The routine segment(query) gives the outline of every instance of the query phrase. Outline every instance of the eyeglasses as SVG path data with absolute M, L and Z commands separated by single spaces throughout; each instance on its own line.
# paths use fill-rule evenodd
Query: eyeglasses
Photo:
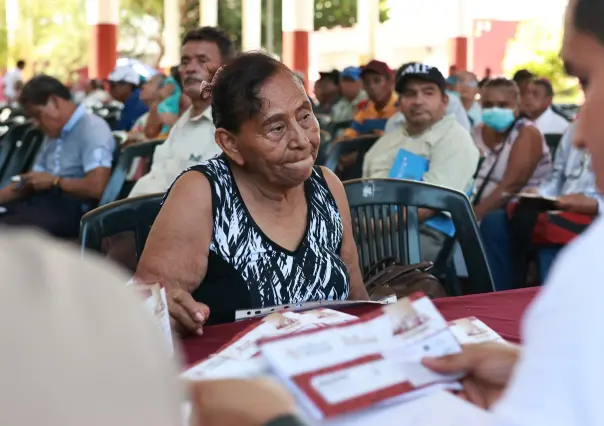
M 577 179 L 581 177 L 585 171 L 590 168 L 591 159 L 589 153 L 585 151 L 581 150 L 579 155 L 581 155 L 579 167 L 574 167 L 571 172 L 568 176 L 569 179 Z

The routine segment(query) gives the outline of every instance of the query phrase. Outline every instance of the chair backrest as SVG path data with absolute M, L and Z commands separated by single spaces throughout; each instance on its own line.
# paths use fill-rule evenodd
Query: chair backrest
M 28 171 L 32 166 L 38 151 L 41 146 L 44 139 L 44 135 L 40 129 L 36 127 L 31 127 L 26 130 L 21 139 L 16 142 L 11 155 L 2 173 L 2 176 L 0 182 L 0 187 L 3 187 L 10 183 L 11 177 Z
M 329 123 L 325 128 L 332 136 L 332 138 L 334 138 L 338 137 L 338 133 L 342 130 L 350 128 L 352 124 L 352 121 L 348 120 L 350 121 L 333 122 Z
M 350 206 L 354 235 L 358 250 L 361 269 L 365 271 L 383 259 L 392 258 L 403 264 L 419 263 L 420 259 L 420 230 L 418 216 L 418 208 L 426 208 L 450 213 L 456 229 L 456 237 L 460 244 L 469 273 L 469 289 L 471 293 L 481 293 L 494 291 L 493 282 L 484 252 L 472 207 L 466 195 L 458 191 L 417 181 L 390 179 L 359 179 L 345 182 L 344 186 Z
M 165 193 L 154 193 L 120 200 L 92 210 L 84 215 L 81 220 L 80 234 L 81 248 L 83 253 L 88 250 L 101 251 L 103 238 L 115 235 L 122 232 L 133 231 L 135 236 L 137 257 L 139 260 L 151 227 L 161 207 L 161 202 Z
M 14 149 L 18 142 L 22 142 L 22 138 L 26 131 L 31 127 L 31 123 L 24 123 L 22 124 L 17 124 L 10 126 L 9 130 L 4 134 L 0 140 L 0 177 L 3 176 L 3 172 L 12 154 Z
M 364 157 L 367 152 L 379 138 L 379 136 L 373 135 L 368 135 L 348 140 L 339 140 L 332 143 L 331 148 L 323 165 L 333 172 L 337 174 L 340 157 L 347 154 L 357 153 L 356 163 L 348 168 L 346 171 L 346 176 L 350 179 L 362 177 L 362 169 Z
M 551 155 L 552 159 L 556 158 L 555 157 L 555 154 L 560 142 L 563 135 L 561 134 L 545 134 L 544 137 L 546 141 L 546 143 L 549 148 Z
M 119 154 L 111 176 L 99 203 L 99 207 L 119 199 L 128 174 L 132 166 L 134 159 L 140 157 L 149 159 L 149 167 L 151 166 L 155 149 L 159 145 L 165 140 L 156 140 L 154 141 L 140 142 L 122 149 Z

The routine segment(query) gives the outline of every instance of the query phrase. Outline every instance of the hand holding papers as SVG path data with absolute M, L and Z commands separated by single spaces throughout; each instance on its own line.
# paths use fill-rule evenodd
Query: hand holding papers
M 400 299 L 397 304 L 382 308 L 378 312 L 355 321 L 294 334 L 265 339 L 259 342 L 262 355 L 276 374 L 286 383 L 312 417 L 317 419 L 334 417 L 382 403 L 412 399 L 438 389 L 457 388 L 456 377 L 434 373 L 421 365 L 421 359 L 427 356 L 439 356 L 461 352 L 461 348 L 446 322 L 429 299 L 421 294 L 408 298 Z

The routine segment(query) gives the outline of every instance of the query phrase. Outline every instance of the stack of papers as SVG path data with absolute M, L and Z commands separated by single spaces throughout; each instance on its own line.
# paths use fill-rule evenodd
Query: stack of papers
M 488 413 L 456 397 L 447 391 L 460 389 L 459 376 L 437 374 L 423 367 L 421 361 L 425 356 L 436 357 L 461 352 L 461 344 L 504 341 L 500 336 L 478 319 L 473 317 L 447 322 L 428 298 L 420 293 L 400 300 L 396 304 L 386 305 L 360 318 L 326 308 L 303 312 L 286 312 L 274 313 L 255 323 L 239 334 L 215 354 L 184 372 L 182 378 L 193 380 L 271 376 L 287 387 L 296 397 L 303 417 L 312 425 L 325 425 L 388 424 L 421 426 L 437 424 L 443 426 L 463 424 L 469 426 L 486 424 Z
M 167 303 L 165 288 L 158 283 L 150 285 L 131 282 L 127 285 L 133 285 L 134 290 L 143 298 L 145 307 L 156 319 L 159 328 L 165 340 L 167 349 L 172 356 L 174 351 L 172 332 L 171 331 L 170 318 Z
M 358 319 L 357 317 L 330 309 L 322 308 L 301 313 L 292 312 L 274 313 L 247 328 L 208 359 L 197 364 L 183 373 L 182 377 L 188 379 L 210 379 L 236 377 L 242 378 L 247 377 L 253 377 L 269 373 L 268 366 L 263 358 L 259 356 L 258 341 L 264 338 L 289 334 L 324 327 Z
M 384 307 L 377 313 L 355 321 L 294 334 L 264 339 L 259 342 L 261 352 L 271 369 L 290 389 L 297 397 L 305 411 L 314 419 L 332 418 L 379 404 L 405 401 L 443 389 L 461 389 L 457 381 L 459 377 L 437 374 L 422 366 L 421 361 L 426 356 L 440 356 L 461 352 L 460 345 L 444 319 L 429 299 L 421 293 L 409 298 L 400 299 L 397 304 Z

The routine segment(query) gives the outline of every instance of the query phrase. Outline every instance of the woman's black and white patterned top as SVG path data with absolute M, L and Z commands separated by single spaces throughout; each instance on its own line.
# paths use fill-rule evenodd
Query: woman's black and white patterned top
M 307 228 L 304 236 L 297 249 L 293 252 L 280 246 L 268 238 L 254 221 L 243 201 L 228 163 L 224 155 L 190 168 L 205 175 L 211 185 L 214 222 L 213 235 L 210 246 L 207 273 L 199 288 L 193 294 L 193 298 L 210 306 L 210 319 L 213 323 L 233 320 L 234 310 L 256 308 L 314 300 L 347 299 L 349 292 L 349 278 L 346 266 L 340 257 L 343 227 L 338 208 L 320 168 L 316 167 L 304 184 L 308 210 Z

